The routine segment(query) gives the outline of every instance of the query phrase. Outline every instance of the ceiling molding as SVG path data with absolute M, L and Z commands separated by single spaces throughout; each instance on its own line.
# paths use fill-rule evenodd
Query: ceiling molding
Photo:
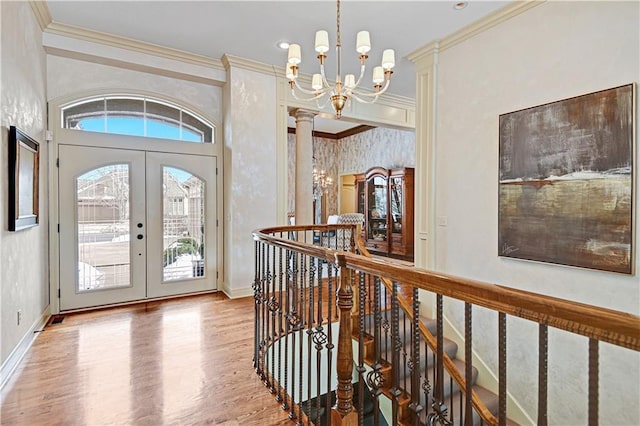
M 276 66 L 256 61 L 227 54 L 224 54 L 221 61 L 224 67 L 228 71 L 232 67 L 236 68 L 240 68 L 265 74 L 272 76 L 277 76 L 278 74 L 277 67 Z M 282 75 L 284 76 L 284 72 Z
M 422 58 L 431 54 L 437 49 L 439 43 L 439 51 L 443 51 L 477 35 L 530 9 L 539 5 L 544 4 L 547 0 L 526 0 L 522 1 L 516 1 L 472 23 L 449 35 L 441 39 L 437 43 L 433 41 L 418 49 L 408 54 L 406 58 L 415 63 Z
M 328 139 L 334 140 L 338 140 L 361 133 L 372 129 L 377 128 L 375 126 L 365 125 L 358 125 L 358 126 L 342 131 L 338 133 L 330 133 L 318 131 L 313 130 L 313 137 L 323 138 Z M 288 127 L 288 134 L 296 134 L 296 129 L 292 127 Z
M 103 45 L 114 47 L 164 58 L 207 67 L 222 71 L 225 71 L 221 61 L 204 56 L 190 53 L 181 50 L 169 48 L 128 38 L 100 32 L 84 28 L 56 22 L 51 22 L 44 31 L 48 33 L 91 42 Z
M 42 31 L 44 31 L 47 27 L 52 21 L 52 18 L 48 7 L 45 1 L 28 1 L 33 11 L 37 21 Z

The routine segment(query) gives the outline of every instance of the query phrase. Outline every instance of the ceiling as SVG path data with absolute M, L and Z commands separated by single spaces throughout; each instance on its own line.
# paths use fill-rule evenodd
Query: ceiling
M 217 59 L 228 54 L 282 67 L 287 61 L 287 51 L 276 47 L 279 41 L 297 42 L 302 48 L 301 72 L 310 74 L 317 72 L 318 64 L 314 50 L 315 31 L 321 29 L 328 30 L 331 44 L 336 44 L 336 6 L 334 1 L 325 0 L 267 1 L 84 1 L 47 0 L 53 21 L 73 25 L 185 51 Z M 355 49 L 355 34 L 361 30 L 369 30 L 372 48 L 369 54 L 368 71 L 363 82 L 369 88 L 372 67 L 380 63 L 383 49 L 392 48 L 396 50 L 396 65 L 388 93 L 415 98 L 415 76 L 412 63 L 406 59 L 406 55 L 433 40 L 441 38 L 506 5 L 507 1 L 490 1 L 470 0 L 465 8 L 456 11 L 454 0 L 429 1 L 376 1 L 341 0 L 342 74 L 358 72 L 359 63 Z M 330 80 L 335 74 L 335 49 L 328 52 L 326 67 Z M 336 127 L 342 130 L 358 123 L 346 123 Z

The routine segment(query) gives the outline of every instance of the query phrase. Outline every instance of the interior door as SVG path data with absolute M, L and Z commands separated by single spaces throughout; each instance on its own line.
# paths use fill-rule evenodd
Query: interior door
M 67 310 L 144 299 L 146 295 L 146 242 L 144 238 L 145 216 L 145 151 L 60 145 L 59 186 L 60 248 L 60 310 Z M 141 234 L 143 238 L 130 237 Z
M 60 245 L 60 310 L 70 310 L 216 289 L 217 242 L 216 197 L 216 157 L 122 149 L 60 145 L 59 187 Z

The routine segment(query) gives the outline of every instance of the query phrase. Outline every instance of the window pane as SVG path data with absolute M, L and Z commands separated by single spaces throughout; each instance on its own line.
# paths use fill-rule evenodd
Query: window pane
M 183 127 L 183 135 L 188 132 L 189 132 L 195 135 L 199 135 L 199 141 L 204 142 L 213 142 L 212 135 L 212 131 L 211 127 L 207 125 L 195 117 L 183 111 L 182 117 Z
M 77 199 L 77 213 L 78 269 L 77 292 L 84 292 L 109 288 L 130 286 L 129 199 L 129 167 L 125 163 L 99 168 L 84 174 L 76 179 Z
M 104 99 L 102 99 L 89 101 L 78 105 L 76 105 L 64 110 L 63 114 L 64 128 L 103 132 L 105 131 L 105 124 L 104 120 L 105 116 L 105 108 Z
M 205 266 L 205 232 L 204 209 L 205 201 L 204 196 L 205 184 L 203 180 L 183 170 L 170 167 L 163 167 L 163 249 L 163 281 L 171 281 L 204 276 Z
M 63 109 L 63 124 L 64 128 L 92 131 L 178 140 L 190 142 L 213 142 L 213 127 L 189 113 L 177 107 L 146 99 L 133 97 L 109 97 L 89 101 Z

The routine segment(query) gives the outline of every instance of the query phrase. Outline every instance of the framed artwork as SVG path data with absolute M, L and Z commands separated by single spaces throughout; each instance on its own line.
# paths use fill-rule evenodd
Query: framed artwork
M 9 130 L 8 159 L 8 231 L 16 231 L 39 225 L 39 220 L 38 212 L 39 204 L 39 144 L 27 135 L 12 125 Z
M 499 210 L 498 251 L 500 256 L 560 264 L 629 274 L 633 272 L 633 238 L 632 221 L 634 174 L 633 168 L 634 150 L 634 122 L 635 88 L 633 84 L 621 86 L 500 115 L 499 120 Z

